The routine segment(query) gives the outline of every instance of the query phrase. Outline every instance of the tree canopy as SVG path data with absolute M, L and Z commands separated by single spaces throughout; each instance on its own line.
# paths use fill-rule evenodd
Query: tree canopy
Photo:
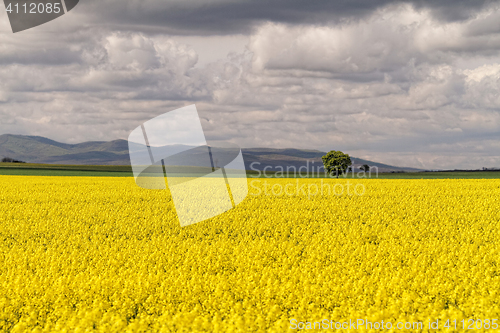
M 322 157 L 323 164 L 328 174 L 332 175 L 336 174 L 337 178 L 341 174 L 345 173 L 352 164 L 350 156 L 340 151 L 329 151 L 326 155 Z

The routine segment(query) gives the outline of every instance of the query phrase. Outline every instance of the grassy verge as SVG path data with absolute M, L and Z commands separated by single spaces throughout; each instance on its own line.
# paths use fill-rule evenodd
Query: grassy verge
M 0 175 L 42 176 L 78 176 L 101 177 L 132 177 L 133 175 L 131 166 L 85 165 L 67 165 L 45 164 L 0 163 Z M 374 174 L 366 178 L 389 179 L 500 179 L 500 171 L 443 171 L 441 172 L 416 172 L 394 173 L 384 173 Z M 248 178 L 283 178 L 283 175 L 267 173 L 265 176 L 254 171 L 247 171 Z M 299 178 L 324 178 L 323 175 L 302 173 L 295 176 Z M 345 177 L 348 178 L 353 178 L 352 172 Z M 289 178 L 295 178 L 292 173 Z M 178 176 L 186 176 L 183 173 Z M 356 172 L 353 177 L 357 178 Z
M 345 177 L 340 175 L 339 179 L 365 178 L 376 179 L 500 179 L 500 171 L 442 171 L 440 172 L 400 172 L 390 173 L 366 174 L 366 177 L 360 177 L 355 173 L 347 174 Z M 305 173 L 294 175 L 292 174 L 288 177 L 284 177 L 281 175 L 276 175 L 269 173 L 265 176 L 261 173 L 260 177 L 256 172 L 252 174 L 248 174 L 248 177 L 252 178 L 328 178 L 323 175 L 313 174 L 305 175 Z
M 0 163 L 0 175 L 14 175 L 37 176 L 80 176 L 103 177 L 129 177 L 133 176 L 131 166 L 117 166 L 81 165 L 68 165 L 46 164 L 30 164 L 8 163 Z

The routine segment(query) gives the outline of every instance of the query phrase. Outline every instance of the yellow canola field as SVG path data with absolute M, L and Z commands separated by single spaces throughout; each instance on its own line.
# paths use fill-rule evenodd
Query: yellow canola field
M 135 185 L 133 178 L 37 177 L 0 176 L 0 332 L 199 332 L 298 332 L 290 324 L 320 321 L 343 322 L 360 318 L 373 322 L 424 322 L 426 332 L 429 320 L 463 319 L 500 320 L 500 180 L 349 180 L 365 187 L 363 195 L 294 192 L 278 195 L 255 190 L 266 181 L 277 190 L 296 179 L 253 180 L 248 197 L 234 209 L 213 219 L 181 228 L 168 191 L 144 190 Z M 320 180 L 299 179 L 299 185 L 319 184 Z M 367 327 L 352 327 L 343 331 L 365 331 Z M 323 181 L 346 185 L 348 179 Z

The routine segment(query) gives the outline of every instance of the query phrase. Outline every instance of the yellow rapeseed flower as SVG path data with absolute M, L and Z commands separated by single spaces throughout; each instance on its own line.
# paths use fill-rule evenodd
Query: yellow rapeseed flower
M 500 319 L 500 180 L 349 180 L 364 185 L 363 195 L 295 192 L 279 193 L 287 184 L 295 185 L 296 179 L 268 179 L 270 192 L 252 193 L 236 208 L 209 220 L 181 228 L 168 191 L 145 190 L 136 186 L 132 178 L 38 177 L 0 176 L 0 332 L 19 332 L 292 332 L 290 320 L 309 322 L 325 319 L 339 321 L 360 318 L 373 321 L 421 321 L 455 319 Z M 299 179 L 300 185 L 320 185 L 318 179 Z M 322 180 L 329 184 L 347 184 L 345 179 Z

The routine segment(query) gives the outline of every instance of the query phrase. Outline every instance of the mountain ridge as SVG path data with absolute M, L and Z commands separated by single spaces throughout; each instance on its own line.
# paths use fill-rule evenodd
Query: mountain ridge
M 130 161 L 127 141 L 122 139 L 107 141 L 88 141 L 76 144 L 63 143 L 40 136 L 35 136 L 4 134 L 0 136 L 0 158 L 9 157 L 31 163 L 88 165 L 130 165 Z M 280 168 L 296 169 L 317 171 L 322 165 L 321 157 L 327 153 L 318 150 L 289 148 L 280 149 L 276 148 L 242 148 L 246 169 L 251 170 L 263 170 L 267 167 L 270 172 L 275 171 Z M 378 168 L 378 172 L 407 171 L 423 171 L 416 168 L 391 166 L 387 164 L 351 157 L 354 169 L 358 170 L 361 165 L 366 164 Z

